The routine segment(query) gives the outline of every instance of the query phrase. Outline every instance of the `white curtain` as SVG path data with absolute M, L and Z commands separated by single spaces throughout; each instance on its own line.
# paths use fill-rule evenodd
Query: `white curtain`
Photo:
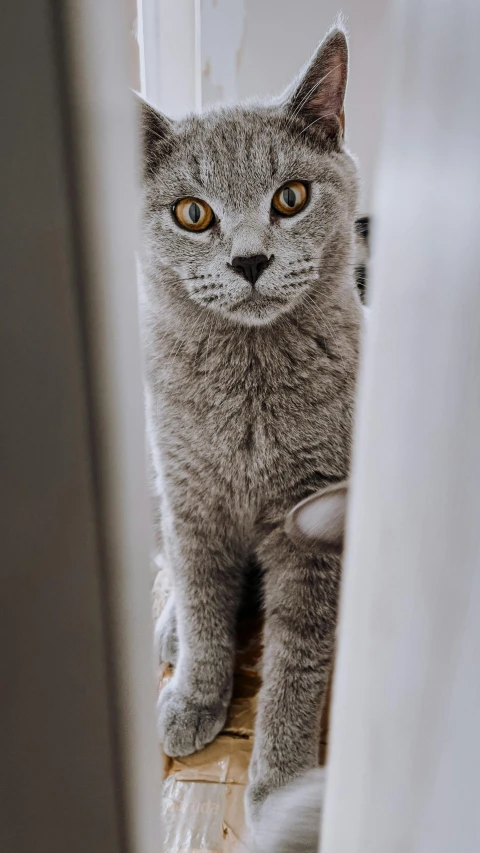
M 388 92 L 385 134 L 377 191 L 373 276 L 373 316 L 362 377 L 335 690 L 329 777 L 321 853 L 476 853 L 480 848 L 480 374 L 480 133 L 478 39 L 480 28 L 480 4 L 474 0 L 440 3 L 436 0 L 398 0 L 392 27 L 392 78 Z

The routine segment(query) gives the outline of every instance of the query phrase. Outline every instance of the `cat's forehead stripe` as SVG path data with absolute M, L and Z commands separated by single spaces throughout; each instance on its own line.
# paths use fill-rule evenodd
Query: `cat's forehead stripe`
M 300 179 L 309 166 L 309 148 L 297 141 L 280 116 L 245 113 L 238 110 L 229 115 L 223 112 L 190 119 L 181 130 L 179 155 L 183 160 L 183 166 L 188 168 L 192 183 L 201 187 L 208 193 L 227 199 L 234 205 L 243 205 L 266 192 L 270 192 L 282 182 L 296 177 Z

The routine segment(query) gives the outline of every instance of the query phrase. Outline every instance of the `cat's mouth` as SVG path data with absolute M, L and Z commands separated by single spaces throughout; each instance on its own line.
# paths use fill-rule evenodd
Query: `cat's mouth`
M 252 290 L 252 292 L 245 298 L 235 303 L 228 308 L 229 313 L 235 315 L 241 319 L 256 323 L 268 322 L 274 318 L 288 302 L 287 298 L 276 296 L 268 296 L 260 293 L 256 290 Z

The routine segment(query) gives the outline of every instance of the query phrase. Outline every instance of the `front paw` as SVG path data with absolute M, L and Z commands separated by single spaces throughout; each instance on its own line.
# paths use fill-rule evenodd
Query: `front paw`
M 186 694 L 181 692 L 172 681 L 163 688 L 157 706 L 157 721 L 159 737 L 165 753 L 172 757 L 187 756 L 199 750 L 212 741 L 224 726 L 227 714 L 228 702 L 220 701 L 212 705 L 207 705 L 191 698 Z

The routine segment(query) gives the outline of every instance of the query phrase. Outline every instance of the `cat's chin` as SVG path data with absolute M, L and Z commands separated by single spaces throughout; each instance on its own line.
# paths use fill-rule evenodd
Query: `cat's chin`
M 256 294 L 255 298 L 249 298 L 233 305 L 228 311 L 228 317 L 240 324 L 251 326 L 261 326 L 270 324 L 276 320 L 279 316 L 289 309 L 290 305 L 287 299 L 263 296 Z

